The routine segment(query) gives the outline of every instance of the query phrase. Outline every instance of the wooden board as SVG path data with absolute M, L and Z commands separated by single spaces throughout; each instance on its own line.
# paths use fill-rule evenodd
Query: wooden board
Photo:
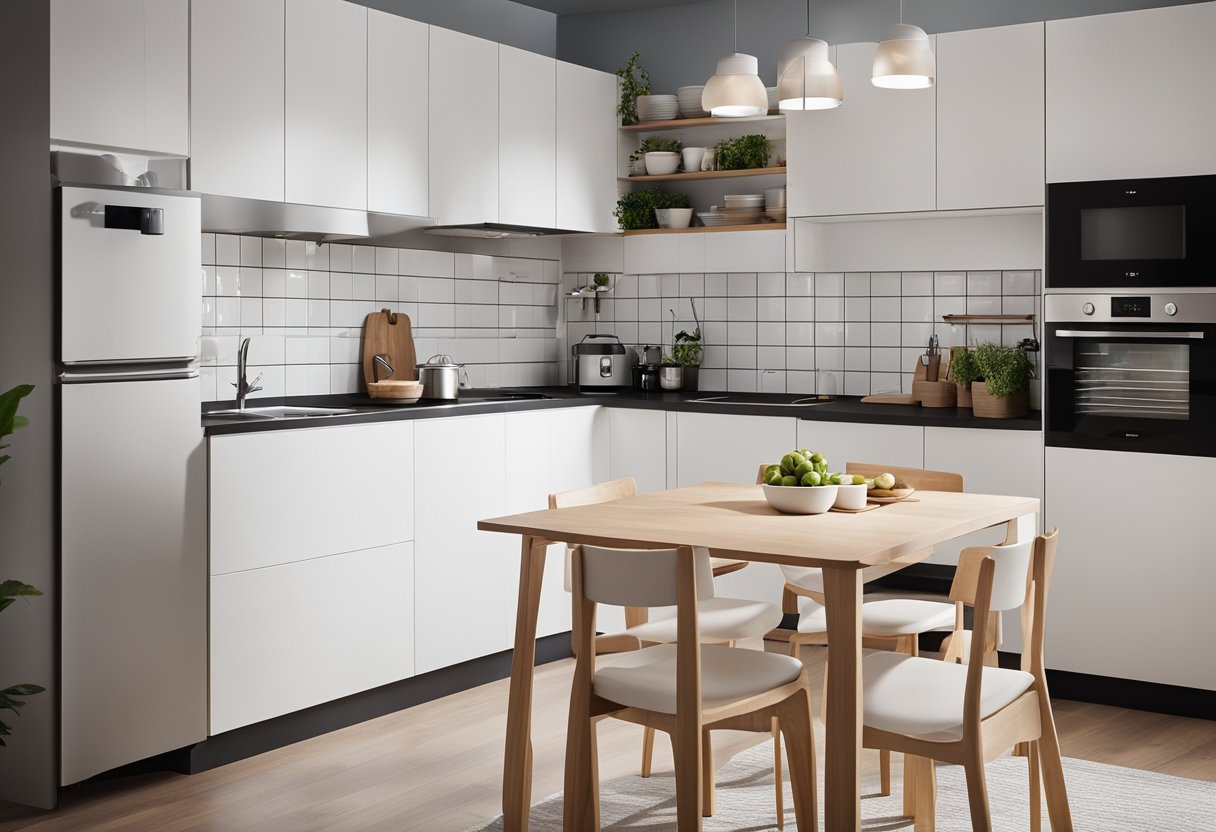
M 879 504 L 875 503 L 869 503 L 862 508 L 855 509 L 833 506 L 830 511 L 835 512 L 853 514 L 867 512 L 879 508 Z
M 910 394 L 888 393 L 881 393 L 863 397 L 861 403 L 912 405 L 916 404 L 914 397 Z
M 384 355 L 395 372 L 387 375 L 382 367 L 380 380 L 417 380 L 417 360 L 410 319 L 406 314 L 393 312 L 387 309 L 368 314 L 364 323 L 361 348 L 363 377 L 361 381 L 361 390 L 366 391 L 367 381 L 376 380 L 373 368 L 373 356 Z

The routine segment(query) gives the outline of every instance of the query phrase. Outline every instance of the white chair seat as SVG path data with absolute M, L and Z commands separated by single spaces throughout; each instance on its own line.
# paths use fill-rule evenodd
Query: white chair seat
M 640 650 L 617 654 L 596 669 L 592 689 L 599 696 L 622 705 L 667 714 L 676 714 L 676 645 L 663 644 Z M 743 700 L 797 680 L 803 668 L 801 661 L 790 656 L 753 650 L 707 645 L 701 648 L 701 688 L 704 707 L 709 708 L 721 703 Z
M 698 602 L 698 614 L 701 642 L 706 643 L 723 643 L 743 638 L 760 637 L 779 626 L 783 616 L 781 609 L 775 605 L 765 602 L 723 597 L 714 597 Z M 652 621 L 626 629 L 625 634 L 637 637 L 643 641 L 660 644 L 673 643 L 677 640 L 677 625 L 675 616 Z
M 884 637 L 924 633 L 941 628 L 953 629 L 955 622 L 955 607 L 953 603 L 901 598 L 862 603 L 862 633 L 866 636 Z M 825 607 L 805 598 L 800 607 L 798 629 L 799 633 L 821 633 L 827 630 Z
M 863 658 L 863 700 L 864 724 L 868 727 L 934 742 L 951 742 L 961 739 L 963 732 L 963 708 L 968 667 L 933 659 L 914 657 L 880 650 Z M 1019 670 L 984 667 L 981 686 L 981 718 L 986 718 L 1010 704 L 1031 687 L 1034 680 L 1032 674 Z

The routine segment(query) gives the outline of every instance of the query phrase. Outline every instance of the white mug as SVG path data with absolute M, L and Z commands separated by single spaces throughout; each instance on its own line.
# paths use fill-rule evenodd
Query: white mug
M 683 161 L 683 167 L 686 172 L 693 172 L 701 170 L 703 159 L 707 149 L 703 147 L 686 147 L 682 149 Z

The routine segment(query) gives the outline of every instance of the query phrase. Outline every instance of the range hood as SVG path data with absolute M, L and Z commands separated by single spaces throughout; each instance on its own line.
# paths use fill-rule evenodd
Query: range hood
M 327 242 L 385 237 L 398 233 L 434 226 L 435 221 L 430 218 L 243 198 L 202 194 L 202 228 L 204 232 L 236 234 Z
M 515 225 L 499 223 L 474 223 L 471 224 L 435 225 L 425 228 L 424 233 L 442 236 L 497 240 L 524 239 L 548 236 L 579 235 L 587 232 L 542 227 Z

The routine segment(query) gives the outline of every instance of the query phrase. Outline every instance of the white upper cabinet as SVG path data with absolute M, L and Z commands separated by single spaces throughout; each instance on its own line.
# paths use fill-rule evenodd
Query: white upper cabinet
M 790 216 L 806 216 L 923 211 L 935 209 L 936 164 L 935 89 L 897 90 L 878 88 L 871 83 L 872 65 L 877 43 L 842 44 L 836 48 L 836 63 L 844 87 L 845 105 L 834 110 L 787 114 L 788 204 Z
M 293 0 L 287 5 L 285 69 L 285 200 L 289 202 L 355 209 L 366 209 L 368 172 L 367 160 L 367 8 L 344 0 Z
M 192 0 L 191 7 L 191 139 L 190 188 L 206 193 L 280 201 L 284 198 L 284 0 Z
M 552 227 L 555 222 L 556 132 L 556 61 L 548 57 L 503 45 L 499 49 L 499 220 L 504 223 L 545 227 Z
M 188 73 L 189 8 L 187 0 L 52 0 L 50 7 L 51 33 L 51 112 L 50 135 L 52 141 L 78 143 L 159 154 L 184 155 L 189 154 Z
M 1216 3 L 1201 3 L 1048 22 L 1046 34 L 1047 96 L 1046 108 L 1047 182 L 1216 174 L 1216 107 L 1212 106 L 1216 67 L 1211 58 L 1211 38 L 1216 29 Z
M 442 224 L 496 222 L 499 216 L 499 161 L 498 148 L 499 126 L 499 44 L 438 27 L 431 27 L 429 88 L 430 196 L 430 214 Z
M 937 36 L 937 208 L 941 210 L 1038 205 L 1044 202 L 1044 24 L 1029 24 L 941 34 Z
M 557 172 L 556 193 L 557 227 L 570 230 L 598 232 L 617 231 L 617 223 L 612 213 L 617 199 L 616 166 L 616 79 L 614 75 L 563 62 L 557 62 Z
M 367 22 L 367 208 L 373 211 L 421 216 L 428 216 L 428 108 L 429 28 L 426 24 L 369 8 Z

